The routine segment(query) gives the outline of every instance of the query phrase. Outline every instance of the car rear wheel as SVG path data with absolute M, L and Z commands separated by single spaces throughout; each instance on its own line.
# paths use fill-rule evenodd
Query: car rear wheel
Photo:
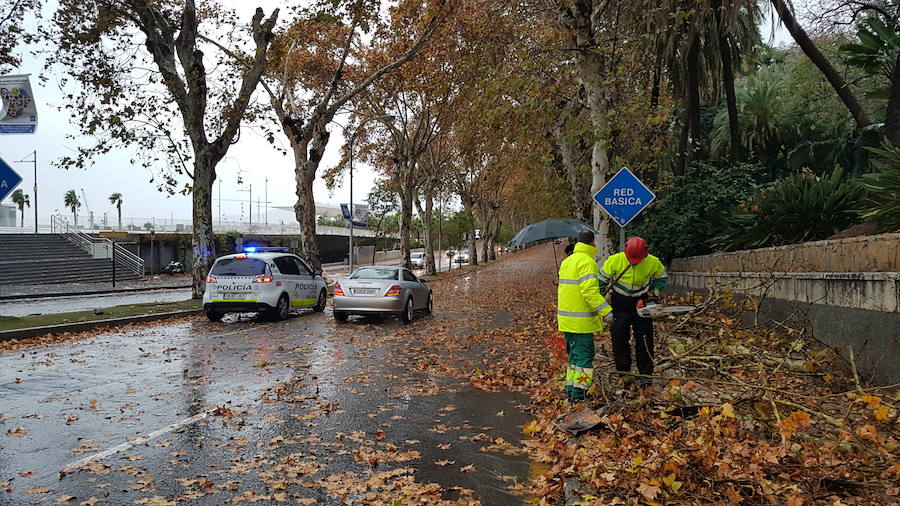
M 316 312 L 321 312 L 325 311 L 327 298 L 326 291 L 323 289 L 320 293 L 316 305 L 312 308 Z
M 426 309 L 427 314 L 433 314 L 433 294 L 429 293 L 427 302 Z
M 208 310 L 207 312 L 206 310 L 206 315 L 209 321 L 215 322 L 219 322 L 223 319 L 224 313 L 217 311 L 212 310 Z
M 275 309 L 271 314 L 273 320 L 279 321 L 281 320 L 285 320 L 289 317 L 290 307 L 290 302 L 288 297 L 286 294 L 282 294 L 278 301 L 277 305 Z
M 342 312 L 338 311 L 336 311 L 332 314 L 334 315 L 334 319 L 339 322 L 343 322 L 347 321 L 348 317 L 347 313 Z
M 405 308 L 401 315 L 402 321 L 407 324 L 412 322 L 414 318 L 414 311 L 412 298 L 408 298 L 406 303 Z

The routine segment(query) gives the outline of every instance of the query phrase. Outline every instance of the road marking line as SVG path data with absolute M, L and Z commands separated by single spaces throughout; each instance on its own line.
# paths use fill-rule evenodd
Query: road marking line
M 198 414 L 174 423 L 130 441 L 123 443 L 69 464 L 61 471 L 61 475 L 68 474 L 81 467 L 93 461 L 100 460 L 120 452 L 128 450 L 140 445 L 144 444 L 157 438 L 208 417 L 211 411 L 205 411 Z

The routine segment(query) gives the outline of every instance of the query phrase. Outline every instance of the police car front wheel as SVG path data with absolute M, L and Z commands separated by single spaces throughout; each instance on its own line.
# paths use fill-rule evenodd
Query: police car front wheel
M 324 289 L 320 291 L 318 299 L 316 305 L 312 308 L 316 312 L 321 312 L 325 311 L 327 298 L 326 292 Z

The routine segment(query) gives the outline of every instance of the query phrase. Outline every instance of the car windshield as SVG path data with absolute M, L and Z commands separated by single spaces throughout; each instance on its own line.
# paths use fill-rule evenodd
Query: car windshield
M 266 262 L 258 259 L 242 258 L 225 258 L 217 261 L 210 274 L 213 276 L 256 276 L 265 274 L 266 270 Z
M 371 267 L 367 268 L 361 268 L 354 272 L 350 277 L 350 279 L 360 279 L 383 280 L 394 280 L 398 279 L 398 270 L 393 268 L 384 268 Z
M 423 253 L 413 253 L 412 255 L 411 253 L 411 258 L 417 259 L 425 257 Z

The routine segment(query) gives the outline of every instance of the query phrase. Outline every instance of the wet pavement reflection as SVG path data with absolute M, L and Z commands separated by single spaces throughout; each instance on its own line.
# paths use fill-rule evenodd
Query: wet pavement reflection
M 109 332 L 76 342 L 0 354 L 0 505 L 25 504 L 73 496 L 72 503 L 125 504 L 167 500 L 219 505 L 229 501 L 324 503 L 377 503 L 393 494 L 402 499 L 404 491 L 394 484 L 438 484 L 444 499 L 477 498 L 485 504 L 519 504 L 523 499 L 508 492 L 509 483 L 526 480 L 530 462 L 515 445 L 529 416 L 520 409 L 529 402 L 523 394 L 481 391 L 470 386 L 466 377 L 450 374 L 434 355 L 446 352 L 422 343 L 438 332 L 461 339 L 479 330 L 517 325 L 515 315 L 499 310 L 471 319 L 461 318 L 460 308 L 440 307 L 440 290 L 469 290 L 479 282 L 476 275 L 446 281 L 436 289 L 438 312 L 406 326 L 394 320 L 356 319 L 338 325 L 330 313 L 301 312 L 287 321 L 273 323 L 242 315 L 230 315 L 220 324 L 195 319 L 124 332 Z M 460 341 L 454 352 L 454 363 L 475 370 L 484 346 Z M 76 467 L 72 463 L 118 446 L 116 452 Z

